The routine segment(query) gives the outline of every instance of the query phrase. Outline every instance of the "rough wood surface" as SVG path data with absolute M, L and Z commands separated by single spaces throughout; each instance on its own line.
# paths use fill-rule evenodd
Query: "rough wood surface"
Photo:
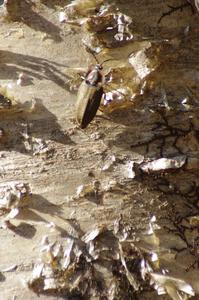
M 86 130 L 77 129 L 74 119 L 74 111 L 76 94 L 70 92 L 68 68 L 87 67 L 91 59 L 82 46 L 81 41 L 82 33 L 79 29 L 71 30 L 69 25 L 61 25 L 58 20 L 58 10 L 68 1 L 47 1 L 25 1 L 20 12 L 23 16 L 22 21 L 6 22 L 2 16 L 0 22 L 0 86 L 12 85 L 8 93 L 21 104 L 35 102 L 35 109 L 29 112 L 20 111 L 16 114 L 0 112 L 0 127 L 4 129 L 6 134 L 6 141 L 0 145 L 0 169 L 1 183 L 15 180 L 30 183 L 32 196 L 29 206 L 21 210 L 19 215 L 11 222 L 17 227 L 0 230 L 0 271 L 13 265 L 17 266 L 12 272 L 5 272 L 1 281 L 0 299 L 38 299 L 37 295 L 28 289 L 24 282 L 30 276 L 34 265 L 40 254 L 40 243 L 44 235 L 62 237 L 69 235 L 80 236 L 94 225 L 104 223 L 110 226 L 121 212 L 125 218 L 138 234 L 146 227 L 152 214 L 160 217 L 160 224 L 168 226 L 175 223 L 173 219 L 178 213 L 182 219 L 189 215 L 198 215 L 199 163 L 199 95 L 199 20 L 198 15 L 193 15 L 189 8 L 166 17 L 157 25 L 161 13 L 167 9 L 167 4 L 178 4 L 182 1 L 142 0 L 116 1 L 121 11 L 132 17 L 134 31 L 142 36 L 172 40 L 173 46 L 172 51 L 168 49 L 168 57 L 161 57 L 162 64 L 153 77 L 157 89 L 142 97 L 141 101 L 125 109 L 117 110 L 106 116 L 99 115 Z M 136 180 L 121 180 L 120 169 L 126 161 L 144 158 L 148 160 L 183 155 L 187 156 L 187 163 L 184 168 L 162 174 L 145 174 Z M 187 251 L 185 260 L 180 252 L 178 259 L 168 260 L 169 250 L 175 243 L 174 235 L 162 232 L 160 236 L 161 248 L 167 253 L 162 258 L 161 265 L 190 283 L 199 294 L 198 269 L 184 271 L 195 258 Z M 87 198 L 73 199 L 78 186 L 90 183 L 97 179 L 102 186 L 111 181 L 121 182 L 120 187 L 103 193 L 100 199 Z M 171 110 L 166 112 L 154 112 L 160 100 L 162 86 L 166 92 Z M 40 139 L 47 149 L 43 155 L 35 153 L 34 148 L 27 151 L 26 142 L 32 143 L 35 138 Z M 111 155 L 115 155 L 117 160 L 116 169 L 102 171 L 102 167 Z M 25 86 L 18 86 L 16 82 L 20 72 L 27 74 L 30 82 Z M 140 295 L 141 299 L 170 299 L 165 296 L 158 296 L 154 293 Z M 187 96 L 191 108 L 185 112 L 180 107 L 180 101 Z M 41 295 L 39 299 L 62 299 L 60 298 Z M 53 229 L 47 226 L 51 221 L 57 226 Z M 164 216 L 171 217 L 168 221 L 161 221 Z M 189 34 L 185 34 L 186 26 L 190 26 Z M 27 132 L 31 141 L 27 141 L 24 137 Z M 199 232 L 195 229 L 196 238 Z

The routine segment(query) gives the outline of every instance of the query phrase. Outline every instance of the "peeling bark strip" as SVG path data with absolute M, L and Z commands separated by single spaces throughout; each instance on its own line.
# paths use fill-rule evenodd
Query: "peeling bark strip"
M 199 262 L 198 245 L 199 205 L 198 201 L 199 189 L 199 114 L 198 55 L 199 51 L 198 34 L 199 22 L 198 13 L 192 14 L 191 9 L 177 10 L 157 25 L 157 21 L 167 5 L 177 6 L 185 4 L 197 8 L 198 2 L 191 1 L 147 0 L 112 1 L 92 0 L 59 1 L 51 0 L 15 0 L 0 7 L 0 138 L 0 278 L 1 284 L 0 299 L 45 299 L 60 300 L 64 298 L 107 300 L 160 300 L 185 300 L 198 297 L 198 268 Z M 85 130 L 81 130 L 74 119 L 75 113 L 76 94 L 91 60 L 96 64 L 89 52 L 95 53 L 99 61 L 112 60 L 103 65 L 106 83 L 103 88 L 105 94 L 100 105 L 100 112 Z M 96 77 L 89 70 L 88 83 L 93 83 Z M 96 113 L 91 109 L 86 122 Z M 79 117 L 82 121 L 85 111 L 85 105 Z
M 157 171 L 173 169 L 177 169 L 180 168 L 184 165 L 186 161 L 186 157 L 184 156 L 178 156 L 180 157 L 175 157 L 170 159 L 168 158 L 161 158 L 157 160 L 155 160 L 151 162 L 141 164 L 141 170 L 145 171 L 143 172 Z

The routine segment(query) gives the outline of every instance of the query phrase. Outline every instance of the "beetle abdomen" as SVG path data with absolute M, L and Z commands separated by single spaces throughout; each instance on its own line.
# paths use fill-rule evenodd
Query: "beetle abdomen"
M 76 117 L 77 115 L 77 120 L 80 125 L 82 129 L 86 127 L 92 121 L 95 116 L 100 105 L 101 100 L 103 93 L 103 87 L 101 86 L 95 87 L 88 85 L 84 82 L 82 82 L 78 91 L 77 98 L 76 108 L 77 112 Z

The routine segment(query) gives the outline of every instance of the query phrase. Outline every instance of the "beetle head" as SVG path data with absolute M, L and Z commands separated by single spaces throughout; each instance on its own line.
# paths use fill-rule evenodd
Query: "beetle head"
M 96 70 L 102 70 L 103 69 L 102 64 L 96 64 L 95 67 Z

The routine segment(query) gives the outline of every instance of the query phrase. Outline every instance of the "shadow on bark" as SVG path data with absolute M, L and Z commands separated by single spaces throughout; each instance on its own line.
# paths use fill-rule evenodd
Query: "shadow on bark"
M 9 111 L 5 113 L 1 113 L 2 117 L 1 118 L 0 126 L 3 130 L 5 134 L 4 142 L 0 144 L 0 151 L 17 151 L 26 154 L 31 155 L 39 155 L 39 149 L 37 154 L 36 154 L 37 150 L 36 149 L 39 145 L 40 141 L 43 145 L 43 147 L 48 147 L 48 142 L 45 142 L 50 140 L 65 145 L 72 145 L 75 143 L 71 140 L 70 136 L 63 131 L 57 121 L 56 116 L 49 111 L 42 103 L 41 99 L 37 98 L 35 100 L 36 103 L 33 112 L 26 111 L 26 107 L 31 103 L 24 103 L 21 107 L 21 112 L 9 115 Z M 53 150 L 49 145 L 49 157 L 53 154 Z M 48 158 L 48 152 L 47 155 Z
M 39 31 L 48 34 L 50 38 L 57 42 L 61 42 L 62 38 L 60 36 L 60 28 L 42 16 L 37 13 L 34 9 L 36 6 L 33 1 L 29 0 L 17 0 L 13 1 L 8 0 L 7 9 L 8 14 L 8 18 L 12 21 L 20 21 L 22 22 L 36 31 Z
M 66 65 L 59 64 L 55 62 L 45 59 L 38 57 L 16 53 L 10 51 L 4 50 L 0 50 L 0 79 L 8 79 L 17 80 L 20 72 L 21 74 L 22 72 L 33 79 L 36 78 L 40 80 L 46 79 L 52 81 L 62 88 L 68 91 L 67 80 L 71 78 L 61 71 L 60 72 L 60 68 L 67 67 Z

